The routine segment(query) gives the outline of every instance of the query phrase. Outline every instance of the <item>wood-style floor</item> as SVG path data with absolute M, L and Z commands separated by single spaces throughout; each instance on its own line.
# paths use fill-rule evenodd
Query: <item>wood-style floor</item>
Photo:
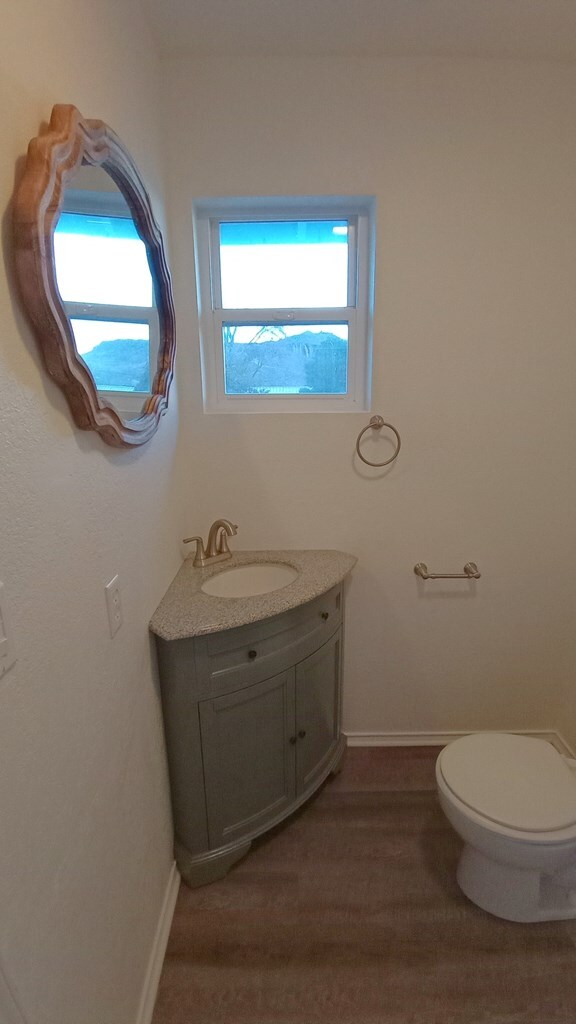
M 576 1024 L 576 922 L 517 924 L 494 918 L 467 901 L 456 884 L 455 873 L 460 844 L 438 806 L 434 788 L 435 748 L 357 748 L 349 750 L 342 773 L 328 783 L 295 817 L 254 844 L 251 853 L 221 881 L 194 891 L 181 886 L 152 1024 Z

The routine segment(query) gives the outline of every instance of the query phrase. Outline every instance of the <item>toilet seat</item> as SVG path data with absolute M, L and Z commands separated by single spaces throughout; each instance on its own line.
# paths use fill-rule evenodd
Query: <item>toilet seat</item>
M 485 733 L 466 736 L 452 742 L 439 755 L 437 767 L 447 788 L 460 802 L 489 823 L 523 833 L 554 833 L 576 825 L 576 776 L 565 760 L 549 742 L 539 739 L 511 734 Z

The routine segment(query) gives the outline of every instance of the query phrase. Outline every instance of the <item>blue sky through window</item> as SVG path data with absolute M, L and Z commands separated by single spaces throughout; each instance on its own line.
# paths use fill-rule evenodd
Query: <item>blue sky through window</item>
M 344 220 L 299 220 L 295 221 L 277 221 L 221 222 L 220 227 L 220 265 L 223 308 L 303 308 L 346 307 L 348 303 L 348 223 Z
M 63 300 L 69 302 L 150 307 L 154 304 L 152 278 L 150 273 L 145 244 L 140 238 L 131 219 L 78 213 L 62 213 L 54 235 L 54 246 L 57 282 Z

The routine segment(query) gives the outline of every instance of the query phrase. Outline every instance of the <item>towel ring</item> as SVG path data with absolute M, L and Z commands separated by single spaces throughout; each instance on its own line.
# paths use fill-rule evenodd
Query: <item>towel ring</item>
M 386 466 L 395 460 L 399 453 L 401 445 L 401 439 L 399 433 L 393 425 L 384 421 L 381 416 L 375 414 L 370 420 L 367 426 L 361 430 L 356 442 L 356 451 L 360 459 L 366 464 L 372 467 L 379 468 Z M 390 458 L 382 462 L 378 463 L 371 462 L 362 455 L 360 448 L 360 443 L 362 436 L 370 429 L 379 430 L 383 427 L 387 427 L 392 431 L 396 438 L 397 442 L 397 446 L 395 451 Z

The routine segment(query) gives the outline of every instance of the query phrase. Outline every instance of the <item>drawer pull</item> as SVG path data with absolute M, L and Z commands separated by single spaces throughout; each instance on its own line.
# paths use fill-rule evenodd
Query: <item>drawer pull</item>
M 298 737 L 302 739 L 306 736 L 306 730 L 302 729 L 298 732 Z
M 291 736 L 289 740 L 289 741 L 291 745 L 295 745 L 297 741 L 297 737 L 295 736 Z
M 325 611 L 321 613 L 321 617 L 324 621 L 328 620 L 329 616 L 329 613 Z
M 252 649 L 248 651 L 248 658 L 252 660 L 256 658 L 257 656 L 257 651 L 253 649 Z

